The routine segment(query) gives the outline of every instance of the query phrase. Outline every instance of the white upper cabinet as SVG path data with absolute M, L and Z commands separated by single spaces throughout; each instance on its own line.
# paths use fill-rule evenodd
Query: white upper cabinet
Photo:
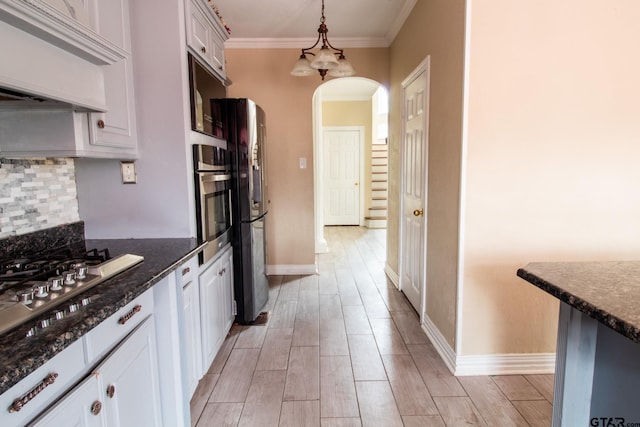
M 102 66 L 116 63 L 124 58 L 127 52 L 97 31 L 99 11 L 99 0 L 0 0 L 0 49 L 3 53 L 3 60 L 0 64 L 0 87 L 15 91 L 63 102 L 77 108 L 96 111 L 106 111 Z
M 223 81 L 226 80 L 226 69 L 224 53 L 224 42 L 230 37 L 222 24 L 209 5 L 200 0 L 191 0 L 186 2 L 187 36 L 187 44 L 192 51 L 201 61 L 206 66 Z
M 8 52 L 11 57 L 0 64 L 0 85 L 10 90 L 31 94 L 51 100 L 43 103 L 24 101 L 0 101 L 0 156 L 26 157 L 33 156 L 52 156 L 133 159 L 138 158 L 135 98 L 134 90 L 129 11 L 129 0 L 0 0 L 0 36 L 0 50 Z
M 127 53 L 125 57 L 116 63 L 103 67 L 104 77 L 105 97 L 108 110 L 103 113 L 89 113 L 89 145 L 96 147 L 90 151 L 99 151 L 113 153 L 115 157 L 137 157 L 137 137 L 131 44 L 129 9 L 129 0 L 99 0 L 98 32 L 116 44 Z

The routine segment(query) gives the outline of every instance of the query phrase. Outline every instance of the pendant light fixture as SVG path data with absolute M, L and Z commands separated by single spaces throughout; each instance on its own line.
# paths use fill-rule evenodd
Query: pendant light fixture
M 329 42 L 327 36 L 328 30 L 325 23 L 326 19 L 324 15 L 324 0 L 322 0 L 322 4 L 320 24 L 318 31 L 318 38 L 313 46 L 301 50 L 301 55 L 291 71 L 291 75 L 298 76 L 307 76 L 313 74 L 318 71 L 323 81 L 327 74 L 334 77 L 345 77 L 354 75 L 355 71 L 344 55 L 343 49 L 339 49 L 332 46 Z M 322 41 L 322 47 L 315 53 L 311 51 Z M 313 58 L 310 62 L 306 55 L 311 55 Z M 335 57 L 338 53 L 338 58 Z

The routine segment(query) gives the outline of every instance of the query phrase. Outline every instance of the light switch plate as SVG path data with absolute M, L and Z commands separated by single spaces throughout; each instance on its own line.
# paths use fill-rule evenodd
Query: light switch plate
M 121 168 L 122 184 L 135 184 L 137 179 L 136 175 L 135 166 L 135 162 L 131 161 L 121 161 Z

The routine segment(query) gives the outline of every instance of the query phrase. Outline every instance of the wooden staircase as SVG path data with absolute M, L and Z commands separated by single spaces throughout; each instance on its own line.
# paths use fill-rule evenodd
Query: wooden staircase
M 387 224 L 388 164 L 388 148 L 387 144 L 373 144 L 371 154 L 371 184 L 370 207 L 368 215 L 365 218 L 365 226 L 369 228 L 386 228 Z

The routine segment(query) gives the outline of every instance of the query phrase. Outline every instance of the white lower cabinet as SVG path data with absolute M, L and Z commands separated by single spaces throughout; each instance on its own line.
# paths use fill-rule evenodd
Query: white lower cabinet
M 113 353 L 106 358 L 96 370 L 102 387 L 103 405 L 107 426 L 159 426 L 163 425 L 160 401 L 159 376 L 157 364 L 157 354 L 155 340 L 155 330 L 152 316 L 149 316 L 142 324 L 115 349 Z
M 202 351 L 203 373 L 208 370 L 223 342 L 233 322 L 234 315 L 233 302 L 233 270 L 232 249 L 230 244 L 220 257 L 212 264 L 205 268 L 199 276 L 200 300 L 201 339 Z
M 159 380 L 153 318 L 151 314 L 138 326 L 78 385 L 35 421 L 30 425 L 41 427 L 93 426 L 118 427 L 128 426 L 153 427 L 163 425 L 159 390 Z
M 102 409 L 104 398 L 101 394 L 98 378 L 96 376 L 90 375 L 63 398 L 50 410 L 32 424 L 33 427 L 54 427 L 58 426 L 81 427 L 99 427 L 106 426 L 104 412 Z
M 187 397 L 187 402 L 192 397 L 195 390 L 202 375 L 201 361 L 200 330 L 200 317 L 198 275 L 198 256 L 196 255 L 179 268 L 176 273 L 178 285 L 178 290 L 182 308 L 180 329 L 180 333 L 182 354 L 182 370 L 184 390 Z
M 0 426 L 23 426 L 35 417 L 84 376 L 85 366 L 83 342 L 79 339 L 1 395 L 0 396 Z
M 233 260 L 231 244 L 227 246 L 219 257 L 208 265 L 198 266 L 197 256 L 186 262 L 175 274 L 166 277 L 152 288 L 127 304 L 87 334 L 5 393 L 0 396 L 0 403 L 8 408 L 35 388 L 43 389 L 17 411 L 0 413 L 0 425 L 61 427 L 74 426 L 138 427 L 185 426 L 189 424 L 189 401 L 200 379 L 210 367 L 234 321 Z M 53 374 L 55 381 L 46 381 Z
M 235 319 L 236 312 L 234 292 L 233 271 L 233 251 L 231 245 L 220 259 L 222 275 L 221 275 L 223 291 L 223 307 L 222 311 L 223 329 L 223 340 L 231 328 Z

